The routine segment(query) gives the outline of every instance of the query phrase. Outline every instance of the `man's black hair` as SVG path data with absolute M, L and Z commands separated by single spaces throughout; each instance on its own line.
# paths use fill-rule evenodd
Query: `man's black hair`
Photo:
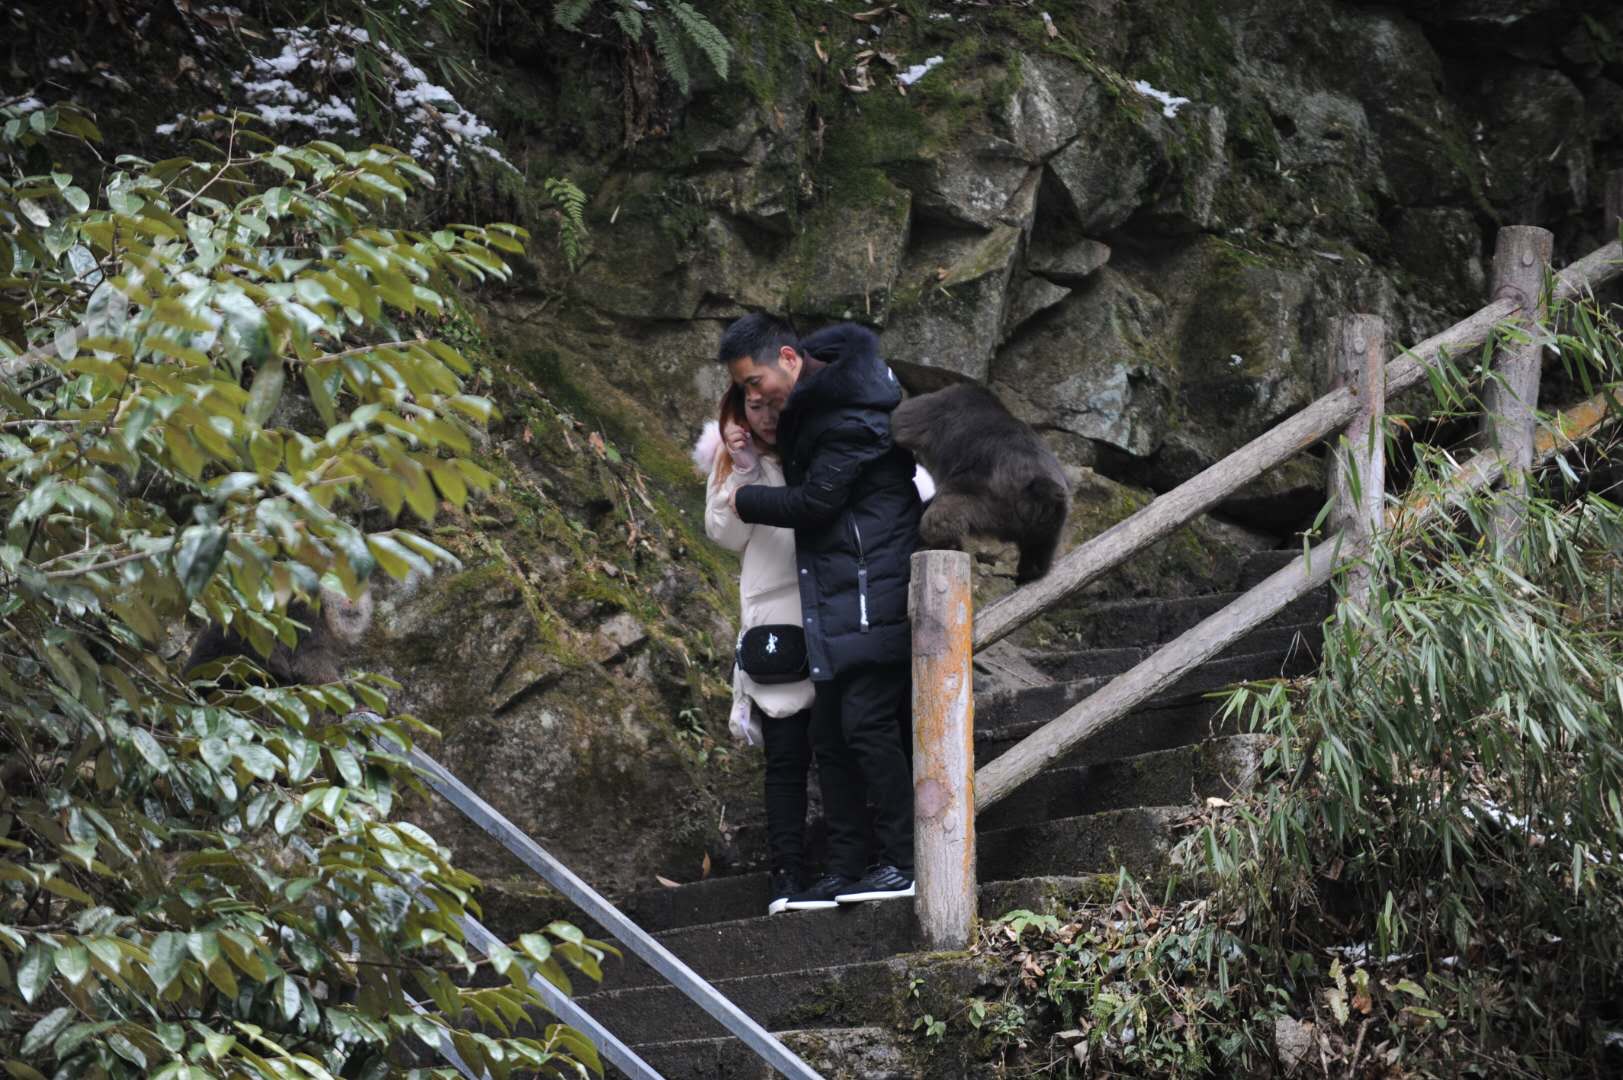
M 718 350 L 718 360 L 724 365 L 748 355 L 759 365 L 778 367 L 780 351 L 783 346 L 797 347 L 799 339 L 793 328 L 787 321 L 765 313 L 751 313 L 736 320 L 723 333 Z

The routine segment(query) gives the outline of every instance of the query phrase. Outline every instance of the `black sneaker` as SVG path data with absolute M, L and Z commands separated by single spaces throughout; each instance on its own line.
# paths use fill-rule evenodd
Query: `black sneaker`
M 771 898 L 768 908 L 769 916 L 784 912 L 791 897 L 802 890 L 797 876 L 787 871 L 778 870 L 771 873 Z
M 837 907 L 836 896 L 850 888 L 854 883 L 851 878 L 836 874 L 829 874 L 807 889 L 788 897 L 785 906 L 786 910 L 795 911 L 831 909 Z
M 915 896 L 915 883 L 911 872 L 905 872 L 893 866 L 881 865 L 872 869 L 862 878 L 839 892 L 835 899 L 837 903 L 844 904 Z

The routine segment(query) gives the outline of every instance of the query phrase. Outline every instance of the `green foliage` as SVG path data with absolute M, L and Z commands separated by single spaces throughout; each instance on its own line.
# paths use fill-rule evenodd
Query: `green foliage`
M 397 578 L 454 560 L 438 546 L 392 521 L 404 510 L 432 522 L 441 498 L 459 506 L 493 479 L 464 455 L 492 404 L 461 389 L 469 361 L 431 332 L 458 283 L 507 278 L 503 253 L 522 251 L 522 229 L 458 225 L 431 234 L 379 227 L 372 219 L 383 206 L 406 204 L 427 174 L 396 150 L 274 145 L 233 119 L 224 123 L 216 157 L 152 162 L 124 155 L 94 196 L 67 174 L 39 171 L 54 133 L 94 139 L 94 126 L 65 108 L 0 111 L 0 644 L 0 1059 L 12 1077 L 369 1077 L 452 1073 L 412 1068 L 411 1042 L 451 1045 L 488 1074 L 578 1075 L 598 1062 L 581 1035 L 559 1024 L 514 1034 L 540 1002 L 532 974 L 568 988 L 567 967 L 597 978 L 604 947 L 557 923 L 481 960 L 468 950 L 459 918 L 477 912 L 474 880 L 423 830 L 390 817 L 418 776 L 379 735 L 405 746 L 425 729 L 409 715 L 387 716 L 388 680 L 357 674 L 335 684 L 276 688 L 244 660 L 207 666 L 188 684 L 166 643 L 188 612 L 228 625 L 262 652 L 297 639 L 289 601 L 338 588 L 355 596 L 378 566 Z M 368 532 L 344 510 L 391 522 Z
M 967 1018 L 972 1028 L 991 1039 L 991 1049 L 1007 1052 L 1032 1043 L 1036 1028 L 1067 1029 L 1082 1036 L 1070 1059 L 1084 1063 L 1082 1074 L 1189 1077 L 1217 1074 L 1233 1076 L 1267 1061 L 1267 1052 L 1244 1033 L 1248 996 L 1235 993 L 1226 965 L 1239 955 L 1240 940 L 1207 902 L 1162 907 L 1153 903 L 1125 876 L 1113 900 L 1080 906 L 1062 926 L 1056 917 L 1012 910 L 984 931 L 981 951 L 1005 957 L 1017 975 L 1000 1001 L 971 1000 Z
M 609 0 L 607 16 L 621 35 L 631 43 L 640 43 L 651 30 L 654 48 L 667 71 L 683 95 L 690 93 L 692 81 L 690 54 L 697 53 L 723 81 L 728 77 L 733 49 L 726 37 L 712 21 L 684 0 L 658 0 L 639 6 L 636 0 Z M 594 0 L 558 0 L 554 8 L 554 21 L 566 30 L 578 31 L 583 29 L 590 14 L 600 6 Z
M 582 255 L 588 231 L 584 215 L 587 196 L 579 187 L 567 178 L 548 178 L 543 185 L 547 194 L 557 206 L 560 216 L 560 247 L 568 264 L 572 269 L 577 266 Z

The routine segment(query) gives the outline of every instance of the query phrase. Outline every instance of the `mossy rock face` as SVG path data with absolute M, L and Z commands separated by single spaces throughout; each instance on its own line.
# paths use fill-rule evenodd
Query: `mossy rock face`
M 784 291 L 788 311 L 815 319 L 855 319 L 881 325 L 889 312 L 893 291 L 911 230 L 911 194 L 875 174 L 860 201 L 842 205 L 829 203 L 808 213 L 792 257 L 793 284 Z
M 1015 337 L 995 356 L 989 379 L 1016 415 L 1038 426 L 1107 445 L 1134 456 L 1146 456 L 1155 450 L 1172 401 L 1173 382 L 1168 378 L 1160 328 L 1168 318 L 1163 301 L 1128 277 L 1107 266 Z
M 1001 225 L 985 233 L 943 232 L 916 248 L 901 271 L 896 306 L 883 340 L 886 355 L 896 365 L 910 389 L 927 390 L 961 377 L 985 382 L 989 376 L 992 356 L 1002 338 L 1011 280 L 1022 246 L 1022 230 L 1014 225 Z

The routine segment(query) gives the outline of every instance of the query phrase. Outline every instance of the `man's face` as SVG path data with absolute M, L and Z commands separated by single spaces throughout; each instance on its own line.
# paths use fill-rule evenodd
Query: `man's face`
M 782 410 L 802 368 L 801 358 L 793 348 L 785 346 L 781 349 L 777 365 L 760 364 L 751 357 L 740 357 L 727 364 L 733 383 L 741 388 L 745 396 L 746 405 L 764 405 L 774 410 Z

